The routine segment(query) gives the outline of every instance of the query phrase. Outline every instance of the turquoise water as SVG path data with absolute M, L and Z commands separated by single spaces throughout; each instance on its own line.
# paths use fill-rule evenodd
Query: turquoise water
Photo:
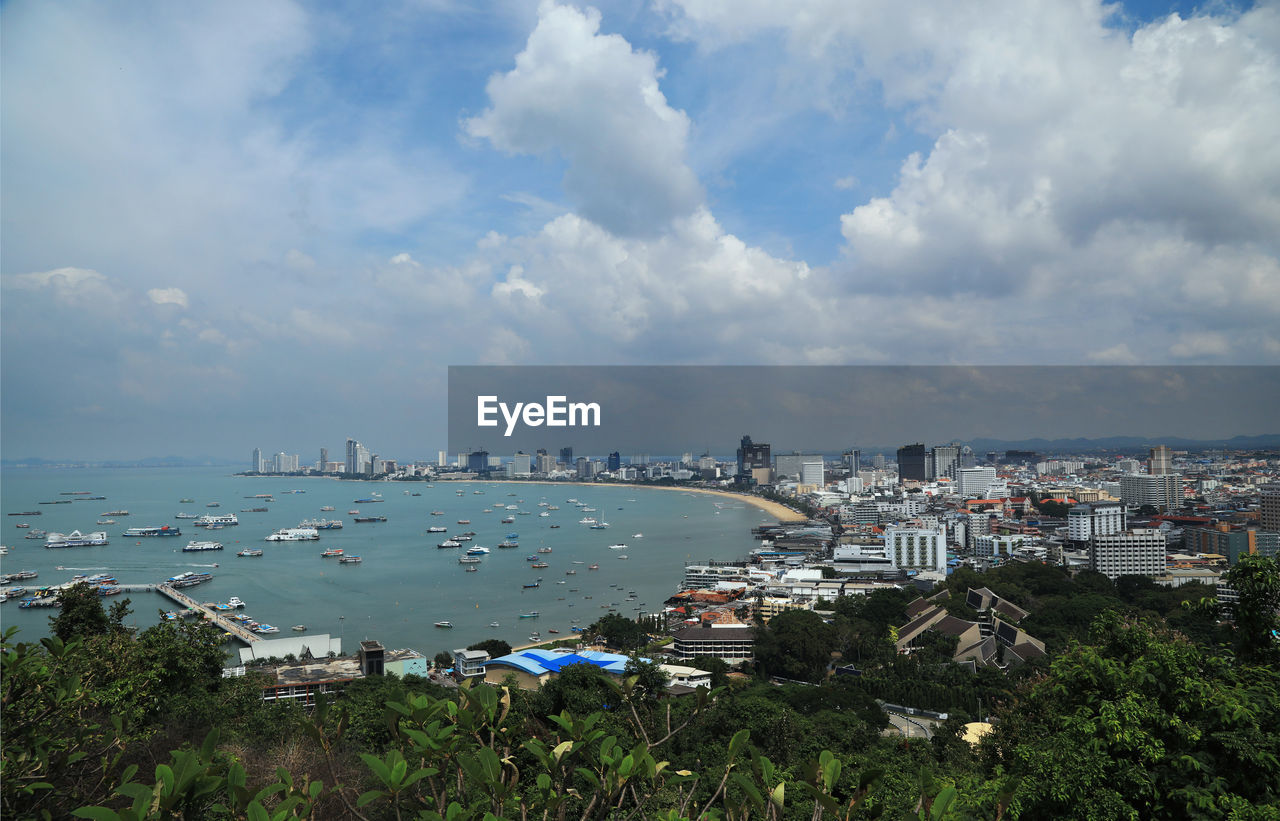
M 755 543 L 749 529 L 769 518 L 757 509 L 714 496 L 636 487 L 545 484 L 356 482 L 317 478 L 232 477 L 223 469 L 41 469 L 4 471 L 0 478 L 0 538 L 10 551 L 0 559 L 2 572 L 39 571 L 28 587 L 64 583 L 77 573 L 112 572 L 122 584 L 158 582 L 185 570 L 211 571 L 214 580 L 186 591 L 201 602 L 242 598 L 252 618 L 281 627 L 280 637 L 291 637 L 290 625 L 305 624 L 309 632 L 341 636 L 348 652 L 359 639 L 377 639 L 390 648 L 414 648 L 429 655 L 493 636 L 518 645 L 536 628 L 546 638 L 553 627 L 568 637 L 574 618 L 585 627 L 612 608 L 623 615 L 657 611 L 677 588 L 684 563 L 742 558 Z M 103 547 L 44 549 L 42 540 L 24 540 L 20 522 L 51 532 L 106 530 L 111 544 Z M 344 529 L 323 531 L 318 542 L 264 542 L 266 535 L 309 518 L 342 518 Z M 47 634 L 49 608 L 21 610 L 13 599 L 0 605 L 2 625 L 19 627 L 24 640 Z M 133 620 L 141 628 L 155 623 L 173 603 L 156 593 L 132 593 Z M 237 513 L 241 525 L 210 532 L 173 517 L 178 513 Z M 125 538 L 126 527 L 175 524 L 183 529 L 178 538 Z M 478 534 L 460 549 L 437 549 L 445 535 L 425 532 L 433 524 Z M 457 562 L 467 546 L 491 547 L 474 574 Z M 180 549 L 191 539 L 223 542 L 223 551 L 184 554 Z M 363 556 L 362 564 L 343 565 L 319 555 L 328 547 Z M 71 504 L 39 505 L 41 501 L 77 498 L 60 493 L 80 490 L 107 497 L 105 501 L 74 500 Z M 353 523 L 349 510 L 387 516 L 386 523 Z M 526 558 L 545 545 L 553 552 L 539 555 L 550 567 L 534 570 Z M 586 515 L 610 522 L 607 530 L 592 530 L 577 522 Z M 114 526 L 95 524 L 112 510 L 129 510 Z M 496 547 L 512 532 L 519 534 L 519 550 Z M 243 547 L 263 548 L 262 558 L 236 557 Z M 532 514 L 492 510 L 500 501 Z M 569 499 L 585 501 L 597 511 L 583 514 Z M 542 519 L 540 500 L 561 508 Z M 386 501 L 372 504 L 353 503 L 377 493 Z M 244 497 L 273 493 L 273 503 Z M 432 626 L 443 619 L 454 623 L 451 631 Z M 8 516 L 20 511 L 41 511 L 41 516 Z M 266 513 L 240 512 L 259 505 L 270 508 Z M 608 549 L 614 542 L 627 544 L 625 551 Z M 522 588 L 541 576 L 540 588 Z M 538 619 L 517 618 L 536 609 Z M 512 524 L 500 523 L 504 515 L 515 516 Z

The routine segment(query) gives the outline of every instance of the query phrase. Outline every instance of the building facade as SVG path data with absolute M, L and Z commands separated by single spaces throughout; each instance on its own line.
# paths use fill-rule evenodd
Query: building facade
M 1162 531 L 1150 528 L 1138 528 L 1111 534 L 1095 536 L 1091 541 L 1090 568 L 1114 580 L 1122 576 L 1133 575 L 1152 577 L 1161 576 L 1166 572 L 1165 538 Z

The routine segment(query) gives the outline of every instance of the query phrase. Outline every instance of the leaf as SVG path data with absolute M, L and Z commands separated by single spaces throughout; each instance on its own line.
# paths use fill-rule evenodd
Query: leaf
M 777 809 L 782 810 L 784 806 L 785 796 L 785 782 L 779 782 L 769 795 L 769 800 Z
M 385 791 L 377 790 L 370 790 L 358 796 L 356 803 L 356 807 L 363 807 L 375 800 L 376 800 L 386 795 Z
M 957 798 L 958 792 L 954 786 L 948 786 L 938 793 L 933 802 L 930 814 L 931 821 L 939 821 L 950 806 Z
M 728 757 L 731 762 L 736 756 L 738 751 L 744 743 L 748 740 L 750 733 L 746 727 L 736 732 L 729 742 L 728 749 Z
M 94 821 L 121 821 L 119 814 L 112 810 L 102 807 L 92 806 L 90 807 L 84 807 L 73 811 L 72 815 L 81 818 L 94 819 Z
M 248 821 L 271 821 L 270 817 L 263 805 L 255 801 L 250 802 L 246 810 Z

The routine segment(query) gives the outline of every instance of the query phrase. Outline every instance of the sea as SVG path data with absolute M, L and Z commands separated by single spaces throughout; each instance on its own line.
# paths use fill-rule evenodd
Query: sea
M 209 572 L 213 580 L 184 591 L 200 602 L 223 602 L 239 596 L 253 620 L 281 627 L 275 638 L 298 636 L 290 627 L 303 624 L 308 635 L 326 633 L 341 639 L 344 652 L 353 652 L 360 640 L 375 639 L 389 649 L 412 648 L 430 656 L 491 637 L 526 645 L 535 629 L 545 639 L 570 636 L 573 626 L 586 627 L 610 610 L 629 617 L 661 611 L 664 600 L 678 590 L 685 564 L 741 559 L 756 545 L 750 528 L 774 520 L 759 509 L 725 497 L 635 486 L 516 482 L 362 482 L 320 477 L 253 477 L 232 475 L 226 468 L 24 468 L 0 472 L 0 540 L 9 550 L 0 559 L 0 572 L 38 571 L 38 578 L 15 583 L 31 588 L 68 582 L 77 574 L 111 573 L 122 584 L 154 584 L 184 571 Z M 48 636 L 51 608 L 20 609 L 18 597 L 0 604 L 0 625 L 19 628 L 18 641 Z M 105 598 L 104 603 L 131 598 L 130 623 L 143 630 L 176 605 L 156 592 L 134 592 Z M 35 529 L 61 533 L 107 531 L 108 546 L 46 549 L 43 540 L 23 538 Z M 320 541 L 266 542 L 275 530 L 322 518 L 343 520 L 343 529 L 320 531 Z M 196 528 L 176 514 L 236 513 L 241 524 L 219 530 Z M 179 537 L 124 537 L 126 528 L 166 525 L 182 528 Z M 473 545 L 491 549 L 471 573 L 457 560 Z M 185 554 L 181 548 L 194 539 L 222 542 L 224 550 Z M 359 564 L 341 564 L 320 554 L 331 547 L 362 558 Z M 467 531 L 477 534 L 459 548 L 437 548 L 447 536 Z M 353 514 L 386 516 L 386 522 L 355 523 Z M 591 529 L 579 521 L 588 516 L 608 523 L 608 529 Z M 263 549 L 262 557 L 237 557 L 245 547 Z M 518 541 L 516 550 L 497 547 L 506 540 Z M 427 533 L 431 526 L 448 527 L 448 533 Z M 534 570 L 530 556 L 550 566 Z

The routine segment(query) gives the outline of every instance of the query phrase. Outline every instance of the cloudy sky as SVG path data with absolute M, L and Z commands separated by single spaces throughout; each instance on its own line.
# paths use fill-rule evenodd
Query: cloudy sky
M 3 87 L 0 97 L 0 341 L 3 456 L 116 457 L 176 454 L 238 457 L 253 447 L 311 454 L 354 435 L 384 455 L 425 456 L 444 446 L 446 366 L 472 364 L 1280 364 L 1280 6 L 1027 0 L 974 5 L 892 0 L 622 0 L 586 5 L 418 0 L 370 5 L 272 2 L 56 4 L 15 0 L 1 10 Z

